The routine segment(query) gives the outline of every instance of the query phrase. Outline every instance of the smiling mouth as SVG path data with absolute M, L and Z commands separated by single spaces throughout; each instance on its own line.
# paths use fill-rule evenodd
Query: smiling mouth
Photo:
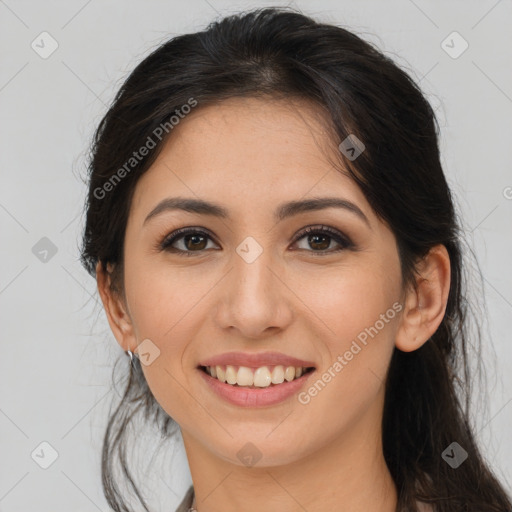
M 218 365 L 214 366 L 199 366 L 198 368 L 209 376 L 223 383 L 242 388 L 253 389 L 261 389 L 276 386 L 297 380 L 316 370 L 314 367 L 299 367 L 279 365 L 269 366 L 264 366 L 256 368 L 234 365 Z

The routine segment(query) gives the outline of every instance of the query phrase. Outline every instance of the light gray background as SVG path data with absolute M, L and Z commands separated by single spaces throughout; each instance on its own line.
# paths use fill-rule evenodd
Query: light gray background
M 108 511 L 100 486 L 99 453 L 111 392 L 111 366 L 121 352 L 97 303 L 96 283 L 79 265 L 77 249 L 83 224 L 82 207 L 87 187 L 81 182 L 92 132 L 125 77 L 158 43 L 174 34 L 202 29 L 213 18 L 248 7 L 286 4 L 277 2 L 229 2 L 220 0 L 156 1 L 46 1 L 0 0 L 1 65 L 0 69 L 1 151 L 0 223 L 2 231 L 0 287 L 1 334 L 0 379 L 0 511 L 9 512 L 28 511 Z M 483 272 L 489 316 L 484 336 L 490 398 L 487 413 L 476 418 L 479 436 L 491 465 L 512 491 L 512 376 L 509 370 L 512 353 L 512 276 L 510 272 L 512 200 L 511 144 L 512 106 L 512 6 L 510 1 L 359 1 L 309 0 L 291 4 L 318 18 L 347 26 L 383 49 L 418 80 L 437 111 L 442 131 L 441 148 L 445 170 L 464 217 L 468 242 L 473 245 Z M 185 455 L 179 444 L 176 456 L 150 462 L 151 488 L 146 491 L 155 510 L 174 510 L 190 482 Z M 42 469 L 30 455 L 45 440 L 58 452 L 58 457 L 48 469 Z M 470 44 L 459 58 L 450 57 L 440 44 L 455 30 Z M 58 42 L 58 49 L 45 60 L 30 47 L 45 30 Z M 43 263 L 31 250 L 42 237 L 50 238 L 58 253 Z M 460 50 L 460 39 L 449 44 Z M 142 456 L 146 449 L 141 438 Z

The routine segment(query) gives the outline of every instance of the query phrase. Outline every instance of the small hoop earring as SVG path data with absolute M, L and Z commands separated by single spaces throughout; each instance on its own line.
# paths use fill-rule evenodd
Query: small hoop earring
M 130 364 L 133 364 L 133 352 L 131 350 L 127 350 L 126 353 L 129 356 L 130 360 Z

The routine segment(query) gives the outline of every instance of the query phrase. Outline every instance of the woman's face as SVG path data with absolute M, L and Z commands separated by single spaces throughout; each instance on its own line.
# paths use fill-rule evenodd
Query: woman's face
M 386 374 L 400 320 L 401 274 L 395 238 L 389 228 L 378 219 L 354 182 L 331 166 L 328 159 L 327 134 L 315 108 L 306 104 L 238 97 L 210 107 L 198 108 L 176 126 L 158 159 L 138 182 L 131 206 L 124 245 L 124 280 L 126 303 L 132 338 L 122 340 L 124 349 L 137 347 L 146 379 L 159 405 L 179 424 L 186 442 L 220 458 L 242 466 L 245 454 L 254 451 L 260 459 L 258 466 L 291 463 L 335 443 L 379 437 Z M 199 365 L 212 357 L 232 352 L 260 354 L 272 351 L 311 363 L 315 371 L 304 376 L 292 394 L 279 401 L 241 405 L 218 395 Z M 187 198 L 214 203 L 225 211 L 226 216 L 161 207 L 150 215 L 159 204 L 174 198 Z M 355 206 L 314 209 L 283 208 L 284 204 L 321 198 L 340 199 Z M 197 233 L 176 238 L 166 249 L 159 246 L 177 229 L 191 227 Z M 341 237 L 327 233 L 300 234 L 305 227 L 328 227 Z M 235 386 L 221 384 L 231 397 Z M 265 391 L 275 394 L 284 381 Z M 246 392 L 263 395 L 260 388 Z

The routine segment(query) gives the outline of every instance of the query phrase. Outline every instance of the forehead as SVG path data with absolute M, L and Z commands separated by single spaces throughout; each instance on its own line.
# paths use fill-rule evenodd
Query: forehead
M 340 172 L 339 157 L 336 153 L 336 142 L 324 113 L 318 106 L 298 100 L 283 100 L 252 98 L 232 98 L 213 105 L 199 106 L 174 127 L 157 160 L 138 182 L 131 207 L 146 213 L 157 202 L 169 196 L 196 196 L 233 206 L 234 209 L 268 208 L 285 200 L 296 200 L 304 197 L 326 195 L 343 197 L 359 203 L 360 208 L 370 215 L 369 208 L 363 194 L 351 178 Z

